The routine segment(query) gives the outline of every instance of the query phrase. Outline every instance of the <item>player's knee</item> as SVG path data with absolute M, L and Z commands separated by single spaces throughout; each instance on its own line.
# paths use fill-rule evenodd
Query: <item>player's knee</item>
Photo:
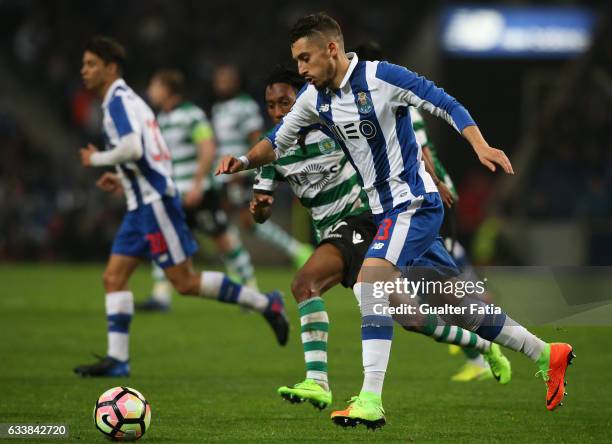
M 118 273 L 108 270 L 103 273 L 102 279 L 103 277 L 103 284 L 106 291 L 107 292 L 120 291 L 124 289 L 125 285 L 125 278 Z
M 307 275 L 303 274 L 298 274 L 292 282 L 291 287 L 292 293 L 295 299 L 298 303 L 303 301 L 312 297 L 313 292 L 311 287 L 312 285 L 313 279 L 310 279 Z

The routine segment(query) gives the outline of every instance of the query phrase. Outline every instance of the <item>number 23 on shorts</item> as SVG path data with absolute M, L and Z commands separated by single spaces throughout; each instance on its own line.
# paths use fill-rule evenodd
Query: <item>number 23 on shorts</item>
M 378 230 L 376 236 L 373 240 L 384 241 L 388 240 L 390 233 L 391 228 L 393 224 L 393 219 L 389 218 L 384 218 L 386 219 L 383 219 L 378 228 Z

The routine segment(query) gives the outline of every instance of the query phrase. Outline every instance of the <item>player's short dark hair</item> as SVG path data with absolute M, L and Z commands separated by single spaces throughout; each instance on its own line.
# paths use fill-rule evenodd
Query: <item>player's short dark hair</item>
M 282 83 L 287 84 L 293 87 L 296 91 L 300 91 L 306 82 L 305 79 L 296 72 L 282 65 L 276 65 L 268 75 L 265 83 L 266 87 L 270 86 L 277 83 Z
M 174 69 L 163 69 L 155 72 L 154 78 L 160 82 L 169 90 L 172 95 L 178 95 L 182 96 L 184 92 L 185 86 L 185 80 L 184 76 L 180 70 Z
M 106 64 L 113 63 L 117 65 L 120 74 L 123 72 L 127 58 L 127 54 L 125 48 L 115 40 L 107 36 L 97 35 L 90 38 L 85 47 L 84 50 L 92 53 L 101 58 Z
M 319 34 L 337 37 L 342 44 L 343 42 L 343 35 L 340 27 L 337 21 L 324 12 L 317 13 L 304 16 L 297 20 L 290 30 L 290 40 L 292 45 L 294 43 L 299 39 L 303 37 L 310 37 Z

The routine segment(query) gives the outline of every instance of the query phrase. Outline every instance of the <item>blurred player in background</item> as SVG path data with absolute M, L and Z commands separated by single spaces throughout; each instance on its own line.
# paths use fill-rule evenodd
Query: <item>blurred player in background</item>
M 216 154 L 216 146 L 212 128 L 203 110 L 192 103 L 184 99 L 185 82 L 183 74 L 177 70 L 160 70 L 151 79 L 147 94 L 153 106 L 159 110 L 157 117 L 160 130 L 172 156 L 172 174 L 181 198 L 188 226 L 212 237 L 217 249 L 222 256 L 228 273 L 232 278 L 237 277 L 242 284 L 257 289 L 254 271 L 249 253 L 243 247 L 238 231 L 230 228 L 227 215 L 222 207 L 218 188 L 212 177 L 211 170 Z M 154 282 L 151 297 L 135 307 L 141 310 L 165 311 L 170 307 L 172 288 L 161 269 L 153 263 L 153 274 Z
M 489 146 L 466 109 L 452 97 L 426 79 L 403 67 L 384 62 L 360 61 L 356 54 L 345 52 L 342 32 L 337 22 L 321 12 L 300 18 L 290 31 L 292 56 L 297 62 L 299 71 L 310 83 L 280 124 L 244 156 L 223 158 L 216 174 L 233 173 L 267 164 L 289 154 L 301 129 L 320 122 L 334 136 L 359 174 L 379 229 L 368 251 L 353 292 L 361 303 L 364 380 L 360 393 L 351 399 L 346 409 L 331 413 L 332 422 L 344 427 L 363 424 L 371 428 L 383 426 L 386 422 L 381 396 L 393 339 L 393 322 L 389 308 L 395 306 L 401 296 L 396 291 L 375 295 L 375 284 L 397 281 L 404 269 L 427 274 L 427 279 L 452 283 L 460 273 L 438 234 L 444 215 L 443 205 L 433 179 L 426 171 L 410 120 L 409 106 L 416 106 L 443 118 L 468 141 L 481 163 L 493 172 L 499 167 L 508 174 L 513 174 L 512 166 L 504 152 Z M 574 355 L 569 344 L 544 342 L 495 306 L 493 315 L 485 310 L 452 310 L 442 317 L 449 322 L 475 332 L 484 338 L 524 354 L 535 362 L 546 384 L 546 406 L 549 411 L 559 406 L 565 394 L 565 372 Z M 442 299 L 436 302 L 462 307 L 469 299 L 446 298 L 439 292 L 430 296 Z
M 302 204 L 310 213 L 318 244 L 311 257 L 295 276 L 291 288 L 298 307 L 306 369 L 306 380 L 291 386 L 283 386 L 278 389 L 279 395 L 293 403 L 308 401 L 321 410 L 331 403 L 332 397 L 328 379 L 327 346 L 329 319 L 322 296 L 327 290 L 341 283 L 345 288 L 353 288 L 365 256 L 377 230 L 365 193 L 360 186 L 358 176 L 336 141 L 325 134 L 317 124 L 301 130 L 297 144 L 288 155 L 257 170 L 250 209 L 256 222 L 262 223 L 270 217 L 274 200 L 273 193 L 278 183 L 287 182 Z M 414 321 L 408 330 L 424 334 L 439 342 L 459 345 L 500 365 L 507 365 L 497 362 L 506 360 L 497 346 L 473 333 L 456 326 L 447 326 L 435 315 Z M 297 73 L 278 65 L 270 74 L 266 83 L 265 97 L 267 110 L 272 121 L 276 124 L 290 111 L 305 80 Z
M 126 196 L 128 210 L 116 236 L 103 278 L 106 293 L 105 304 L 108 323 L 108 354 L 97 363 L 75 367 L 75 372 L 82 376 L 129 376 L 129 329 L 134 309 L 133 294 L 128 288 L 129 278 L 142 260 L 154 260 L 179 293 L 242 305 L 261 313 L 273 329 L 280 345 L 287 344 L 288 328 L 282 296 L 276 292 L 265 295 L 232 281 L 222 273 L 206 271 L 199 273 L 193 271 L 191 257 L 198 248 L 188 229 L 176 185 L 171 176 L 171 160 L 153 112 L 143 100 L 130 89 L 121 76 L 126 55 L 124 48 L 112 39 L 98 36 L 88 42 L 83 55 L 81 73 L 85 87 L 102 99 L 105 151 L 100 151 L 91 144 L 80 150 L 82 164 L 86 167 L 115 166 L 116 173 L 105 172 L 96 183 L 103 191 L 113 192 L 121 188 Z
M 212 107 L 212 121 L 217 141 L 218 158 L 228 155 L 237 156 L 245 154 L 249 148 L 259 141 L 262 137 L 263 121 L 258 105 L 255 100 L 241 91 L 241 81 L 238 69 L 235 65 L 225 64 L 217 67 L 214 72 L 213 83 L 215 94 L 219 100 Z M 313 250 L 311 246 L 300 242 L 290 235 L 281 226 L 269 220 L 264 224 L 254 224 L 249 212 L 248 205 L 251 195 L 252 176 L 247 172 L 233 177 L 223 176 L 217 177 L 224 185 L 225 196 L 230 206 L 239 212 L 240 220 L 243 227 L 252 232 L 259 238 L 274 245 L 291 258 L 295 267 L 299 268 L 306 262 Z

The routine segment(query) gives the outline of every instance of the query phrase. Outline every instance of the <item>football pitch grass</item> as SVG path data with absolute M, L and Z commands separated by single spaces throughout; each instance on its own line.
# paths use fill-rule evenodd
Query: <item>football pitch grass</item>
M 292 328 L 288 347 L 278 347 L 271 331 L 259 315 L 242 312 L 238 307 L 194 298 L 175 297 L 171 313 L 136 315 L 131 326 L 131 377 L 116 379 L 80 379 L 72 373 L 73 366 L 92 361 L 91 352 L 105 354 L 106 330 L 101 279 L 102 265 L 0 265 L 0 423 L 64 423 L 70 427 L 69 441 L 87 443 L 107 441 L 93 426 L 92 409 L 99 394 L 115 385 L 128 385 L 142 392 L 152 405 L 152 423 L 142 442 L 331 442 L 609 442 L 612 438 L 612 384 L 610 380 L 612 364 L 612 327 L 540 327 L 532 329 L 543 338 L 572 343 L 578 356 L 567 375 L 569 395 L 563 407 L 551 413 L 545 409 L 545 385 L 535 377 L 535 364 L 515 352 L 506 352 L 513 365 L 512 383 L 502 387 L 492 380 L 472 383 L 452 383 L 449 378 L 463 363 L 460 357 L 449 355 L 447 346 L 397 328 L 383 398 L 388 425 L 375 433 L 364 428 L 340 429 L 329 420 L 330 408 L 320 412 L 308 404 L 292 405 L 282 400 L 275 392 L 280 385 L 297 383 L 305 376 L 296 305 L 286 297 Z M 346 407 L 346 400 L 359 391 L 362 379 L 359 315 L 352 293 L 339 287 L 325 296 L 330 318 L 329 355 L 330 381 L 334 394 L 333 409 Z M 284 269 L 259 269 L 258 276 L 261 289 L 281 288 L 287 296 L 292 272 Z M 146 295 L 150 285 L 148 267 L 143 267 L 133 278 L 131 287 L 138 301 Z M 4 442 L 28 442 L 12 438 Z

